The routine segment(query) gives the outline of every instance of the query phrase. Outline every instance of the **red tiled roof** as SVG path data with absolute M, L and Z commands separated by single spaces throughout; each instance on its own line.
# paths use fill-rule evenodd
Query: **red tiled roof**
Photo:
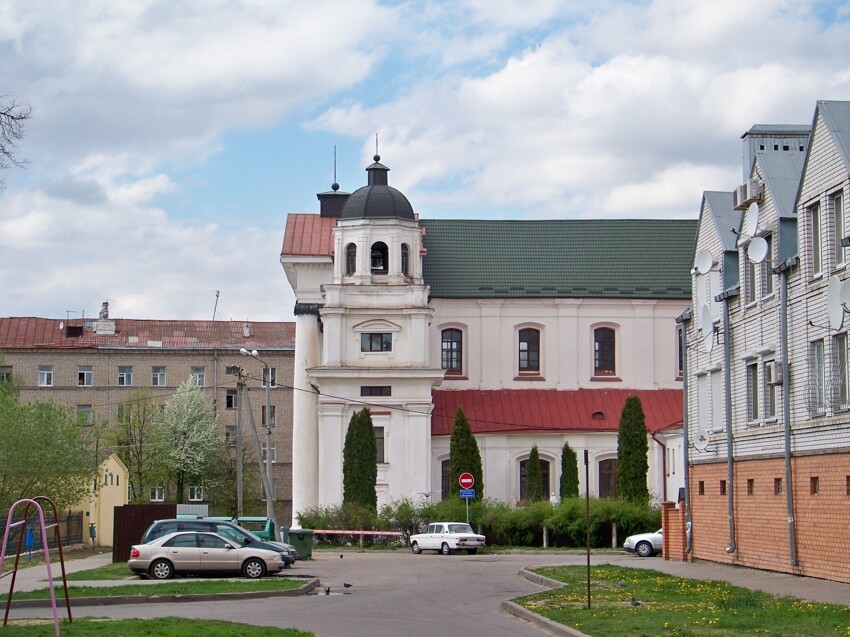
M 450 435 L 458 405 L 462 407 L 474 433 L 609 432 L 618 430 L 620 415 L 627 397 L 634 394 L 641 398 L 648 432 L 655 432 L 682 425 L 683 401 L 681 390 L 578 389 L 570 391 L 550 390 L 434 390 L 432 394 L 434 405 L 431 424 L 432 435 Z
M 281 255 L 286 256 L 333 256 L 333 235 L 332 230 L 338 220 L 333 217 L 322 217 L 317 214 L 288 214 L 286 224 L 284 240 Z
M 115 334 L 96 334 L 95 329 L 96 319 L 72 319 L 68 320 L 26 317 L 0 318 L 0 349 L 30 349 L 122 347 L 129 348 L 144 348 L 148 347 L 190 349 L 269 349 L 294 348 L 295 336 L 295 324 L 291 322 L 249 322 L 250 336 L 243 336 L 244 321 L 203 321 L 111 319 L 115 324 Z M 69 328 L 82 328 L 81 336 L 74 334 L 74 329 L 69 335 Z

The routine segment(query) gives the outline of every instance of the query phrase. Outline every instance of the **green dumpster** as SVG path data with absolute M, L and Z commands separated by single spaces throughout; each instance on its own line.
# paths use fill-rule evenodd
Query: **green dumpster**
M 298 559 L 311 559 L 313 547 L 313 529 L 289 529 L 289 543 L 295 547 L 298 553 Z

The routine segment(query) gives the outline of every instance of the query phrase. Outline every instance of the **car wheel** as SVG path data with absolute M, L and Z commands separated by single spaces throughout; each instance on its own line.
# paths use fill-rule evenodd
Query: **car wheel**
M 414 541 L 411 545 L 411 549 L 414 554 L 421 554 L 422 550 L 420 546 L 419 547 L 418 542 Z
M 174 567 L 168 560 L 160 559 L 152 563 L 149 568 L 149 574 L 153 579 L 164 580 L 172 578 L 174 574 Z
M 453 552 L 452 551 L 448 544 L 444 542 L 441 547 L 441 553 L 444 555 L 449 555 Z
M 475 555 L 477 552 L 477 548 L 470 548 L 472 549 L 467 549 L 468 554 L 471 555 Z
M 243 563 L 242 570 L 243 576 L 250 579 L 260 579 L 265 575 L 266 571 L 265 563 L 261 559 L 255 558 L 250 558 Z
M 643 541 L 638 543 L 636 547 L 636 553 L 641 557 L 651 557 L 654 553 L 653 547 L 648 541 Z

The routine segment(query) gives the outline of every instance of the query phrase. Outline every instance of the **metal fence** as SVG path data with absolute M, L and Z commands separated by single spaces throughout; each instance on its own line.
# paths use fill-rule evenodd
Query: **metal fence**
M 32 530 L 33 550 L 41 550 L 43 546 L 41 535 L 41 528 L 37 511 L 31 509 L 28 514 L 26 524 L 11 528 L 6 549 L 6 555 L 14 554 L 17 550 L 18 543 L 20 536 L 28 530 Z M 73 512 L 66 514 L 60 515 L 58 522 L 59 532 L 62 539 L 63 547 L 83 543 L 83 512 Z M 55 528 L 48 528 L 47 533 L 47 544 L 49 549 L 57 548 L 57 536 Z M 5 536 L 8 517 L 4 515 L 0 521 L 0 537 Z M 54 521 L 51 514 L 45 512 L 45 524 L 50 526 Z M 23 520 L 23 515 L 17 515 L 10 521 L 14 524 Z

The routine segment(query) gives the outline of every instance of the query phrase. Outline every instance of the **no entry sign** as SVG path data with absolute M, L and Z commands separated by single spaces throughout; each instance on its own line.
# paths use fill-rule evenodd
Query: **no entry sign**
M 471 489 L 474 485 L 474 476 L 470 473 L 466 472 L 459 475 L 459 484 L 461 488 L 466 489 Z

